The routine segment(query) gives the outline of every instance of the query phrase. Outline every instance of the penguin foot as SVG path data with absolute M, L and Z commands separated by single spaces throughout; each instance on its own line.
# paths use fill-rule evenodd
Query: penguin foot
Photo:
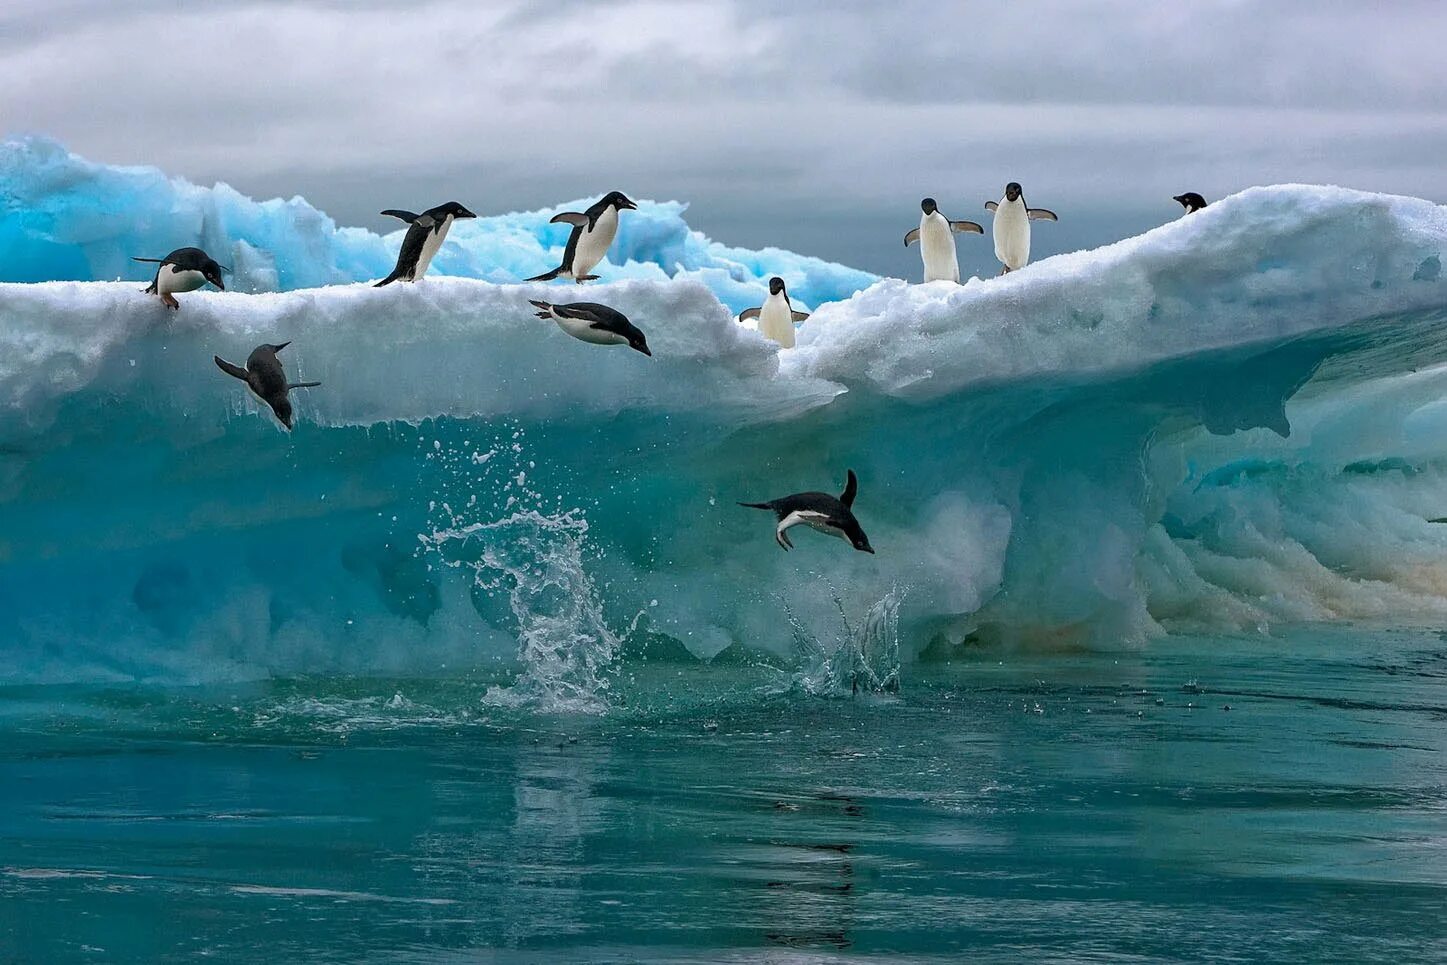
M 180 306 L 178 301 L 169 292 L 161 294 L 161 299 L 166 306 L 173 310 L 178 310 Z

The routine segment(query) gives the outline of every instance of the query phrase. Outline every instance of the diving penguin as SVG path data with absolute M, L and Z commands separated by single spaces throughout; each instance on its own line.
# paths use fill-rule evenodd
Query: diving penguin
M 383 210 L 381 214 L 397 218 L 409 224 L 400 249 L 396 265 L 391 274 L 373 286 L 382 287 L 399 280 L 413 282 L 424 276 L 432 260 L 444 242 L 454 220 L 476 218 L 475 214 L 459 203 L 453 201 L 431 208 L 419 215 L 400 209 Z
M 538 309 L 537 318 L 554 321 L 568 334 L 582 341 L 602 345 L 625 344 L 645 355 L 652 356 L 643 332 L 636 328 L 625 315 L 607 306 L 595 303 L 581 302 L 566 304 L 554 304 L 543 301 L 529 300 Z
M 256 397 L 269 406 L 286 429 L 292 430 L 293 414 L 288 395 L 291 389 L 317 387 L 321 382 L 288 383 L 283 367 L 276 355 L 291 342 L 277 344 L 264 344 L 255 348 L 249 355 L 244 369 L 217 356 L 213 356 L 214 363 L 224 372 L 245 382 Z
M 999 202 L 987 202 L 985 208 L 994 213 L 993 231 L 995 252 L 1003 267 L 1000 275 L 1023 267 L 1029 262 L 1031 229 L 1030 222 L 1036 220 L 1058 221 L 1057 215 L 1047 209 L 1027 208 L 1019 182 L 1011 182 L 1006 186 L 1004 195 Z
M 783 278 L 775 276 L 769 280 L 770 293 L 761 307 L 747 309 L 738 316 L 740 322 L 750 319 L 757 319 L 760 333 L 774 341 L 784 348 L 793 348 L 795 344 L 795 330 L 794 323 L 806 320 L 810 314 L 793 310 Z
M 1201 194 L 1194 192 L 1187 192 L 1173 197 L 1185 210 L 1186 214 L 1194 213 L 1202 209 L 1207 206 L 1207 202 Z
M 226 290 L 220 274 L 231 270 L 221 266 L 202 250 L 194 247 L 186 247 L 173 251 L 163 259 L 132 257 L 134 261 L 159 264 L 152 282 L 145 292 L 159 295 L 163 303 L 173 309 L 179 309 L 179 302 L 173 297 L 176 292 L 184 293 L 194 291 L 209 282 L 219 289 Z
M 916 241 L 920 241 L 925 283 L 940 280 L 959 282 L 959 271 L 954 234 L 965 232 L 984 234 L 983 226 L 971 221 L 950 221 L 940 212 L 933 197 L 921 200 L 922 215 L 919 227 L 907 233 L 904 240 L 905 247 Z
M 802 524 L 827 534 L 847 540 L 857 550 L 873 554 L 875 552 L 852 511 L 852 507 L 858 488 L 857 478 L 852 469 L 847 471 L 846 486 L 839 497 L 820 492 L 804 492 L 761 503 L 739 503 L 741 507 L 771 510 L 777 518 L 776 541 L 786 552 L 794 546 L 786 533 L 790 528 Z
M 620 192 L 612 191 L 583 212 L 562 212 L 551 218 L 549 223 L 567 223 L 573 226 L 567 242 L 561 265 L 552 271 L 527 279 L 529 281 L 550 281 L 559 277 L 572 278 L 579 284 L 599 277 L 589 273 L 605 256 L 616 235 L 621 209 L 636 209 L 637 205 Z

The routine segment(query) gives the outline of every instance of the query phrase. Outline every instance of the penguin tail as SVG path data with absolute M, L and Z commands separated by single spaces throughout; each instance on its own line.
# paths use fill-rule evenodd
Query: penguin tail
M 374 287 L 383 287 L 401 278 L 403 276 L 398 272 L 395 271 L 385 278 L 374 284 Z
M 525 279 L 527 281 L 551 281 L 557 278 L 563 270 L 563 266 L 559 266 L 558 268 L 540 275 Z
M 143 291 L 148 294 L 158 294 L 158 284 L 154 279 L 149 286 L 145 289 Z

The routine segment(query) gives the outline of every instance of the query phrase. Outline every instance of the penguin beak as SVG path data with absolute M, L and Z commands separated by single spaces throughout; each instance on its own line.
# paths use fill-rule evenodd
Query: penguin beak
M 637 210 L 637 205 L 633 202 L 625 198 L 623 202 L 620 207 L 628 209 L 632 209 Z
M 638 351 L 652 358 L 652 354 L 653 354 L 646 344 L 632 346 Z
M 476 218 L 478 215 L 465 208 L 456 216 L 460 218 Z
M 217 277 L 211 280 L 213 285 L 218 289 L 225 292 L 225 286 L 219 274 Z

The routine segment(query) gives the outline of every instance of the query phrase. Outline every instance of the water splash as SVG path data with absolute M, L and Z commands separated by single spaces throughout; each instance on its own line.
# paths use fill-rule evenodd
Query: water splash
M 446 527 L 418 536 L 424 546 L 437 554 L 444 566 L 470 571 L 475 589 L 506 603 L 523 669 L 511 686 L 489 688 L 482 701 L 493 706 L 526 707 L 557 713 L 602 713 L 607 709 L 608 671 L 620 651 L 621 638 L 608 627 L 598 595 L 585 566 L 586 519 L 576 511 L 548 515 L 529 509 L 498 521 Z
M 794 632 L 795 647 L 802 665 L 790 678 L 790 689 L 798 689 L 815 696 L 842 696 L 861 692 L 897 693 L 900 685 L 899 613 L 906 594 L 896 586 L 869 607 L 858 626 L 851 625 L 840 595 L 835 590 L 832 598 L 839 611 L 842 631 L 834 642 L 826 643 L 790 613 L 789 620 Z

